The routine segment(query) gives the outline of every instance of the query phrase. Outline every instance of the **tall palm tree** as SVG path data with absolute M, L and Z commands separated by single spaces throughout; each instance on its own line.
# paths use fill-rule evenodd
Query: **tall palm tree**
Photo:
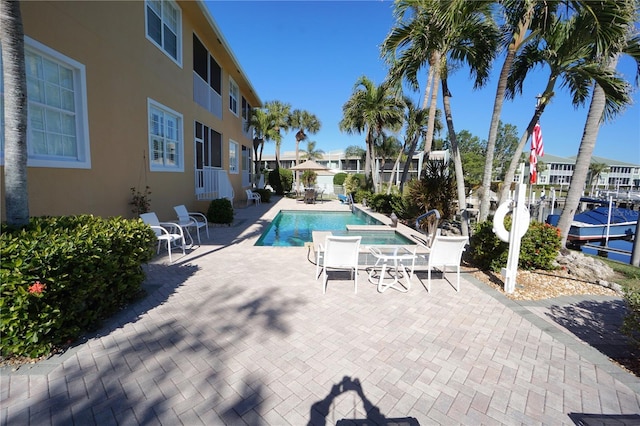
M 402 102 L 397 98 L 389 85 L 383 83 L 378 87 L 367 76 L 362 76 L 357 81 L 354 87 L 354 92 L 343 106 L 343 117 L 339 124 L 340 130 L 351 134 L 356 133 L 360 134 L 364 132 L 366 144 L 365 175 L 368 182 L 372 182 L 376 189 L 376 175 L 373 170 L 375 155 L 375 141 L 381 137 L 383 130 L 388 129 L 396 132 L 402 126 Z
M 272 140 L 275 142 L 275 149 L 276 169 L 280 167 L 280 151 L 282 139 L 282 132 L 287 132 L 289 129 L 289 119 L 291 112 L 291 108 L 290 104 L 275 100 L 265 103 L 265 107 L 271 120 L 271 126 L 274 132 L 274 136 Z
M 379 187 L 378 190 L 380 190 L 383 182 L 384 168 L 388 159 L 401 155 L 404 147 L 397 137 L 393 135 L 388 135 L 383 133 L 380 143 L 376 147 L 376 151 L 377 155 L 380 159 L 380 179 L 378 182 Z M 391 186 L 391 180 L 389 180 L 389 186 Z M 393 172 L 391 174 L 393 177 Z
M 303 155 L 301 156 L 305 159 L 310 160 L 322 159 L 324 154 L 324 151 L 320 149 L 316 149 L 317 142 L 313 141 L 307 140 L 307 149 L 303 151 Z
M 265 141 L 270 141 L 277 137 L 277 136 L 273 127 L 271 118 L 267 109 L 263 108 L 252 108 L 249 119 L 246 124 L 247 129 L 253 129 L 253 140 L 254 156 L 255 160 L 254 165 L 254 183 L 257 184 L 261 173 L 260 167 Z
M 604 69 L 606 79 L 595 79 L 591 101 L 570 185 L 562 212 L 558 222 L 558 227 L 561 231 L 561 242 L 563 248 L 566 244 L 571 223 L 578 207 L 580 198 L 588 175 L 600 125 L 603 120 L 611 120 L 631 103 L 631 87 L 627 82 L 616 77 L 615 70 L 620 55 L 625 52 L 636 61 L 637 69 L 640 70 L 640 39 L 634 26 L 638 19 L 638 3 L 634 0 L 625 1 L 595 2 L 589 5 L 592 13 L 578 16 L 584 20 L 578 22 L 577 27 L 587 34 L 587 39 L 593 40 L 591 58 Z
M 603 66 L 589 59 L 592 55 L 593 34 L 585 31 L 585 21 L 588 16 L 594 17 L 591 8 L 583 8 L 565 19 L 555 15 L 550 16 L 550 28 L 540 36 L 541 48 L 532 43 L 525 46 L 515 60 L 509 78 L 506 94 L 507 98 L 511 98 L 517 93 L 522 93 L 522 86 L 527 73 L 536 66 L 545 64 L 551 69 L 545 89 L 539 98 L 531 119 L 517 146 L 506 174 L 499 198 L 501 202 L 507 199 L 510 184 L 513 180 L 524 147 L 546 106 L 554 96 L 555 85 L 559 81 L 571 91 L 573 106 L 583 105 L 588 98 L 591 82 L 594 81 L 601 86 L 612 103 L 624 102 L 620 97 L 624 97 L 624 82 Z M 614 4 L 615 0 L 607 0 L 607 3 Z
M 295 136 L 296 140 L 296 147 L 295 151 L 296 159 L 296 165 L 299 165 L 299 144 L 308 137 L 308 133 L 313 134 L 317 133 L 321 127 L 321 122 L 315 115 L 305 110 L 296 109 L 291 112 L 289 119 L 289 127 L 293 129 L 298 129 Z M 298 188 L 300 175 L 298 171 L 295 171 L 296 177 L 295 187 Z
M 507 86 L 508 76 L 517 52 L 526 44 L 535 40 L 535 36 L 542 30 L 548 22 L 547 16 L 558 6 L 559 2 L 542 2 L 535 0 L 504 0 L 497 3 L 504 7 L 504 23 L 502 24 L 503 42 L 505 53 L 505 58 L 500 73 L 495 96 L 486 150 L 486 154 L 482 185 L 480 192 L 480 205 L 478 219 L 481 223 L 488 218 L 490 204 L 490 190 L 496 145 L 501 114 Z
M 414 154 L 420 140 L 425 138 L 429 129 L 428 125 L 430 117 L 429 116 L 429 110 L 417 108 L 410 98 L 405 97 L 404 102 L 406 106 L 404 119 L 405 123 L 405 131 L 406 159 L 400 179 L 400 192 L 402 193 L 403 189 L 408 177 L 409 168 Z M 439 120 L 435 121 L 439 132 L 442 125 Z
M 438 1 L 430 0 L 398 0 L 395 4 L 394 14 L 398 23 L 386 37 L 381 47 L 381 52 L 386 61 L 391 65 L 388 78 L 390 84 L 399 85 L 403 79 L 408 82 L 410 87 L 414 90 L 419 90 L 417 74 L 423 68 L 428 65 L 427 81 L 425 87 L 422 109 L 429 107 L 427 129 L 425 136 L 424 152 L 426 156 L 431 150 L 434 135 L 437 125 L 437 96 L 440 79 L 440 69 L 441 53 L 437 45 L 443 28 Z M 406 172 L 403 171 L 403 178 L 406 179 Z
M 588 175 L 588 185 L 591 189 L 591 193 L 593 194 L 599 178 L 602 173 L 609 169 L 609 167 L 607 164 L 598 162 L 591 162 L 589 166 Z
M 5 162 L 4 166 L 6 219 L 8 224 L 16 226 L 23 226 L 29 223 L 29 214 L 27 180 L 27 148 L 26 143 L 27 121 L 27 90 L 24 54 L 24 34 L 19 1 L 2 1 L 0 3 L 0 36 L 3 61 L 4 101 L 4 119 L 5 127 L 4 148 Z

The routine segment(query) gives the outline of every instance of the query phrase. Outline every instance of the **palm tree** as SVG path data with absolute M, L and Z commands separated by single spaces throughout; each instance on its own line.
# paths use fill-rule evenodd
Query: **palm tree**
M 324 151 L 320 149 L 316 149 L 316 143 L 317 142 L 308 140 L 307 143 L 307 149 L 303 151 L 303 155 L 301 156 L 305 159 L 310 160 L 322 159 L 324 154 Z
M 529 71 L 538 65 L 546 64 L 551 69 L 545 89 L 539 97 L 532 117 L 515 150 L 514 155 L 507 170 L 499 198 L 501 202 L 507 199 L 510 184 L 513 180 L 524 147 L 546 106 L 553 97 L 556 83 L 561 80 L 563 86 L 568 87 L 573 96 L 572 102 L 574 106 L 582 105 L 587 100 L 591 82 L 595 81 L 605 89 L 607 96 L 613 98 L 623 95 L 624 91 L 623 82 L 604 67 L 589 59 L 592 53 L 592 34 L 584 31 L 586 16 L 592 16 L 592 11 L 588 8 L 583 8 L 563 21 L 556 14 L 550 17 L 551 22 L 548 31 L 541 35 L 540 42 L 544 41 L 542 50 L 534 43 L 529 44 L 523 48 L 521 53 L 515 60 L 509 78 L 506 94 L 507 98 L 511 98 L 517 93 L 521 93 L 524 79 Z M 606 3 L 616 3 L 612 0 Z
M 373 188 L 377 187 L 376 176 L 373 170 L 375 155 L 375 141 L 380 138 L 384 129 L 398 131 L 402 124 L 402 107 L 401 103 L 387 84 L 375 85 L 367 76 L 362 76 L 356 82 L 352 96 L 343 106 L 343 117 L 339 124 L 340 130 L 351 134 L 356 133 L 360 134 L 364 132 L 366 144 L 365 173 L 366 180 L 373 183 Z
M 481 223 L 488 218 L 490 204 L 490 186 L 492 179 L 492 174 L 501 113 L 507 86 L 508 76 L 517 52 L 527 43 L 531 42 L 548 21 L 548 14 L 559 4 L 555 2 L 542 2 L 535 0 L 505 0 L 497 3 L 503 5 L 505 18 L 502 27 L 505 54 L 505 58 L 501 69 L 497 86 L 487 144 L 482 186 L 480 193 L 480 205 L 478 219 Z
M 264 104 L 268 113 L 271 123 L 270 125 L 274 132 L 272 140 L 275 142 L 275 149 L 276 169 L 280 168 L 280 152 L 282 137 L 281 131 L 285 132 L 289 130 L 289 120 L 291 108 L 290 104 L 279 101 L 270 101 Z
M 592 196 L 597 184 L 598 179 L 602 173 L 608 170 L 609 168 L 608 164 L 597 162 L 593 162 L 589 165 L 588 178 L 588 186 L 591 187 L 591 192 Z
M 316 134 L 320 129 L 321 123 L 316 116 L 305 110 L 294 109 L 289 116 L 289 127 L 293 129 L 298 129 L 295 136 L 296 140 L 296 165 L 299 165 L 299 143 L 307 138 L 307 133 Z M 295 171 L 296 177 L 295 187 L 299 188 L 299 172 Z
M 558 227 L 561 231 L 561 246 L 565 247 L 571 222 L 579 204 L 579 200 L 588 174 L 593 150 L 595 146 L 600 125 L 603 119 L 610 120 L 631 103 L 631 88 L 627 82 L 618 78 L 614 72 L 621 53 L 628 53 L 636 62 L 638 69 L 640 69 L 640 39 L 637 34 L 631 34 L 638 19 L 637 1 L 627 0 L 626 1 L 594 2 L 589 5 L 590 12 L 578 16 L 577 28 L 584 30 L 586 40 L 592 40 L 592 51 L 590 56 L 596 62 L 594 66 L 603 68 L 604 76 L 600 79 L 594 78 L 595 83 L 585 126 L 574 168 L 572 179 L 562 212 L 558 222 Z
M 430 119 L 429 110 L 416 108 L 413 102 L 410 98 L 406 97 L 404 101 L 406 106 L 405 115 L 405 136 L 406 154 L 407 158 L 405 162 L 400 180 L 400 192 L 402 193 L 405 184 L 407 180 L 410 166 L 414 154 L 421 139 L 425 139 L 428 133 Z M 440 132 L 443 124 L 438 119 L 434 121 L 435 129 Z
M 6 218 L 8 225 L 23 226 L 28 224 L 29 220 L 28 192 L 27 187 L 27 148 L 26 144 L 27 120 L 27 94 L 24 52 L 24 34 L 19 1 L 4 1 L 0 2 L 0 36 L 3 61 L 5 139 L 5 161 L 4 166 Z
M 384 167 L 388 159 L 396 156 L 401 157 L 404 147 L 397 137 L 393 135 L 388 135 L 383 133 L 380 144 L 376 146 L 377 157 L 380 157 L 380 179 L 378 184 L 380 189 L 383 182 L 384 171 Z M 389 183 L 389 188 L 391 187 L 392 181 L 390 178 Z M 395 165 L 390 176 L 393 177 L 393 170 L 395 170 Z
M 265 141 L 272 140 L 277 137 L 273 128 L 271 118 L 267 109 L 263 108 L 252 108 L 249 119 L 246 124 L 247 129 L 253 129 L 253 143 L 255 163 L 254 164 L 254 180 L 257 185 L 261 173 L 260 166 L 262 159 L 263 150 Z
M 419 86 L 417 75 L 418 71 L 428 65 L 428 71 L 422 108 L 424 111 L 429 107 L 427 127 L 425 134 L 424 153 L 425 157 L 430 152 L 435 131 L 442 127 L 437 116 L 437 95 L 440 78 L 440 72 L 441 53 L 437 46 L 442 27 L 437 2 L 430 0 L 398 0 L 395 5 L 394 14 L 398 22 L 385 39 L 381 47 L 381 52 L 391 67 L 388 78 L 390 84 L 399 86 L 403 79 L 407 81 L 412 89 L 418 90 Z M 406 163 L 401 180 L 401 188 L 407 179 L 408 168 Z M 413 155 L 415 148 L 409 154 L 410 159 Z

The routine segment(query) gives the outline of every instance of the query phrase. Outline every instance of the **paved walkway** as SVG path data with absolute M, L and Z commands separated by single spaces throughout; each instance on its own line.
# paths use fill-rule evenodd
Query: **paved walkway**
M 147 266 L 149 296 L 117 316 L 100 331 L 66 353 L 30 367 L 1 371 L 1 425 L 135 425 L 220 425 L 353 425 L 510 424 L 640 424 L 640 379 L 623 371 L 592 347 L 568 332 L 578 309 L 586 313 L 587 306 L 570 307 L 579 303 L 614 304 L 620 300 L 568 300 L 570 306 L 548 302 L 518 304 L 464 274 L 459 294 L 437 274 L 430 294 L 420 282 L 427 274 L 419 274 L 408 294 L 390 290 L 380 295 L 361 270 L 358 295 L 348 277 L 334 276 L 324 297 L 306 248 L 255 247 L 254 242 L 268 222 L 280 208 L 327 208 L 337 202 L 306 206 L 287 199 L 237 210 L 236 226 L 212 228 L 211 239 L 170 266 L 164 257 Z

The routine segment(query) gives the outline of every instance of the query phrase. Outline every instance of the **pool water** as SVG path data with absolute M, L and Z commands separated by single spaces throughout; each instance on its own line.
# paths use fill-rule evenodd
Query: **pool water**
M 347 231 L 347 225 L 383 225 L 380 221 L 356 209 L 356 213 L 346 212 L 293 211 L 281 210 L 256 242 L 255 246 L 281 246 L 285 247 L 302 246 L 307 242 L 312 242 L 312 231 L 330 231 L 336 235 L 363 235 L 361 244 L 368 245 L 401 244 L 415 244 L 410 240 L 393 230 L 385 231 Z

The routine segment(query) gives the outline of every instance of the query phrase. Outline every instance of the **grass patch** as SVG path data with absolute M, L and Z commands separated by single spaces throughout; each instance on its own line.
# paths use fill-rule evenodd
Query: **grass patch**
M 612 268 L 615 271 L 619 278 L 616 279 L 617 284 L 640 291 L 640 268 L 627 264 L 594 255 L 589 255 L 602 261 Z

